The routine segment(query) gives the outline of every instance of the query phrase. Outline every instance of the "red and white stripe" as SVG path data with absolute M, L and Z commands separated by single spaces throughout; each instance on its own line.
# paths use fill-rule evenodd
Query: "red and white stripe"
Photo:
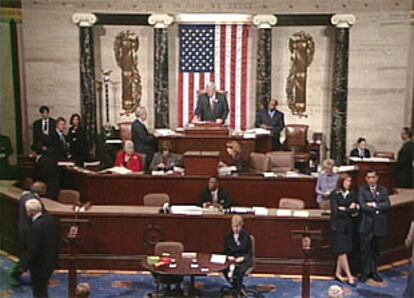
M 200 90 L 205 89 L 205 85 L 210 81 L 215 83 L 218 90 L 227 92 L 227 100 L 229 105 L 230 111 L 227 121 L 233 129 L 239 130 L 247 128 L 247 96 L 249 89 L 249 85 L 250 71 L 248 58 L 250 45 L 249 41 L 250 33 L 250 26 L 246 25 L 216 25 L 215 30 L 215 69 L 214 73 L 179 72 L 178 101 L 178 123 L 180 127 L 184 127 L 190 122 L 194 115 L 196 104 L 198 98 L 197 93 Z

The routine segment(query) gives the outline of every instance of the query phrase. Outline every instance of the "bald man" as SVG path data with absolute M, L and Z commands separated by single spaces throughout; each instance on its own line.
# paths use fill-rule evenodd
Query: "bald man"
M 40 199 L 40 198 L 45 196 L 47 192 L 47 187 L 45 183 L 39 181 L 35 181 L 31 186 L 30 191 L 24 191 L 21 196 L 19 201 L 18 230 L 18 238 L 21 248 L 21 255 L 19 260 L 16 264 L 14 268 L 11 273 L 11 277 L 13 278 L 13 285 L 16 286 L 20 285 L 20 277 L 24 272 L 28 270 L 28 236 L 32 221 L 27 215 L 27 211 L 25 205 L 26 202 L 32 199 L 38 200 L 42 207 L 43 211 L 45 211 L 44 206 Z

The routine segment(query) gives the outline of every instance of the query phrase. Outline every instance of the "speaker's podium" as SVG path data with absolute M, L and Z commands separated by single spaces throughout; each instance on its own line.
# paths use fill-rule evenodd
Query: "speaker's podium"
M 229 129 L 225 126 L 218 124 L 214 122 L 200 122 L 196 123 L 193 123 L 184 129 L 185 135 L 190 136 L 229 136 Z
M 184 153 L 184 161 L 183 159 L 185 170 L 186 175 L 211 176 L 217 175 L 217 170 L 219 161 L 219 157 L 220 153 L 217 151 L 188 151 Z

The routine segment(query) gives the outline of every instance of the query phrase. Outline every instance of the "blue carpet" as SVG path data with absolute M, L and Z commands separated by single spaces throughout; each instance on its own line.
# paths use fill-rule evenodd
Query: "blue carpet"
M 93 273 L 78 274 L 79 282 L 86 282 L 90 284 L 92 289 L 92 297 L 106 298 L 113 297 L 145 297 L 147 293 L 153 291 L 155 288 L 152 277 L 147 274 L 105 274 Z M 401 297 L 405 287 L 409 268 L 409 264 L 404 266 L 396 267 L 383 272 L 384 282 L 380 284 L 372 282 L 365 284 L 360 283 L 357 287 L 353 288 L 346 285 L 341 285 L 344 289 L 345 293 L 345 297 L 373 297 L 377 298 L 394 297 Z M 244 282 L 247 287 L 258 290 L 262 295 L 262 297 L 286 297 L 290 298 L 301 297 L 301 283 L 300 279 L 280 278 L 248 277 Z M 30 278 L 27 274 L 22 279 L 25 284 L 20 287 L 11 287 L 9 273 L 15 264 L 8 257 L 0 256 L 0 298 L 13 297 L 31 297 Z M 220 297 L 220 288 L 227 285 L 225 279 L 217 276 L 196 278 L 196 287 L 202 290 L 202 297 Z M 67 297 L 67 274 L 63 273 L 55 273 L 51 279 L 52 284 L 49 288 L 50 297 Z M 313 298 L 326 298 L 328 289 L 332 285 L 340 283 L 332 280 L 313 280 L 311 289 Z M 189 279 L 185 279 L 183 287 L 187 287 L 189 283 Z

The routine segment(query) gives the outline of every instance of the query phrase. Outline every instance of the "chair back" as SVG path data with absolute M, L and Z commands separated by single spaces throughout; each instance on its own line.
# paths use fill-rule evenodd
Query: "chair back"
M 58 200 L 60 203 L 65 204 L 72 205 L 76 205 L 80 203 L 80 195 L 79 191 L 67 189 L 61 189 L 59 193 Z
M 131 127 L 132 123 L 130 122 L 120 122 L 122 123 L 118 123 L 119 130 L 120 134 L 120 137 L 123 143 L 127 140 L 131 140 L 132 136 L 131 131 Z
M 377 151 L 375 152 L 374 153 L 374 157 L 388 158 L 392 160 L 396 159 L 395 158 L 395 156 L 393 152 L 385 152 L 381 151 Z
M 164 193 L 150 193 L 143 196 L 143 204 L 144 206 L 161 207 L 166 203 L 168 203 L 170 202 L 170 198 L 168 194 Z
M 274 152 L 269 152 L 266 154 L 269 158 L 270 166 L 270 170 L 273 172 L 285 172 L 294 169 L 294 156 L 293 152 L 289 151 L 272 151 Z
M 154 250 L 154 255 L 160 256 L 162 253 L 168 253 L 172 255 L 177 255 L 181 254 L 184 250 L 184 247 L 182 243 L 180 242 L 169 241 L 165 241 L 163 242 L 159 242 L 155 245 Z
M 261 172 L 267 172 L 269 171 L 270 159 L 266 154 L 254 152 L 251 152 L 250 155 L 250 166 L 252 170 L 252 171 Z
M 289 124 L 291 125 L 287 125 L 285 130 L 286 132 L 286 138 L 285 145 L 287 149 L 295 151 L 304 151 L 307 146 L 308 125 L 294 124 Z
M 250 266 L 246 272 L 246 275 L 249 275 L 254 270 L 256 261 L 256 252 L 255 241 L 255 237 L 252 235 L 250 235 L 251 242 L 252 256 L 252 263 L 251 268 Z
M 290 198 L 281 198 L 279 202 L 279 208 L 282 209 L 287 209 L 300 210 L 304 209 L 305 205 L 304 201 L 300 199 Z

